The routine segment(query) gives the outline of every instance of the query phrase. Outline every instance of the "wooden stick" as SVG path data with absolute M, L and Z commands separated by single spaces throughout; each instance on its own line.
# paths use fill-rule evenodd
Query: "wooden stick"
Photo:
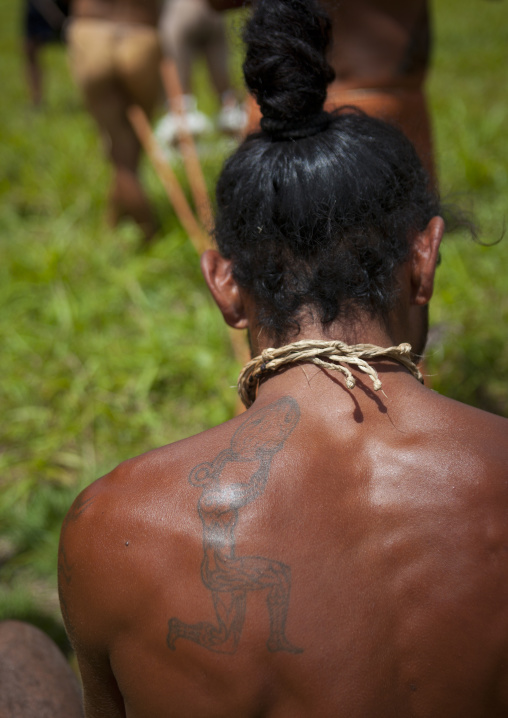
M 193 138 L 189 131 L 182 101 L 183 93 L 176 65 L 173 61 L 166 58 L 161 61 L 161 73 L 166 93 L 170 102 L 171 110 L 179 116 L 182 130 L 179 135 L 179 143 L 190 187 L 199 219 L 208 232 L 212 231 L 213 223 L 211 205 L 202 168 Z
M 202 229 L 195 217 L 189 205 L 178 180 L 172 169 L 166 160 L 154 136 L 146 114 L 139 106 L 131 106 L 128 111 L 129 119 L 141 143 L 153 165 L 165 189 L 169 199 L 185 231 L 199 254 L 212 246 L 209 234 Z M 250 359 L 250 355 L 244 332 L 229 328 L 230 341 L 235 358 L 242 366 Z M 235 415 L 242 413 L 246 409 L 238 396 Z
M 197 221 L 189 205 L 179 182 L 171 166 L 167 163 L 151 129 L 147 116 L 139 106 L 131 106 L 128 110 L 129 119 L 141 143 L 152 163 L 164 187 L 177 216 L 188 236 L 199 254 L 211 247 L 209 235 L 204 231 Z

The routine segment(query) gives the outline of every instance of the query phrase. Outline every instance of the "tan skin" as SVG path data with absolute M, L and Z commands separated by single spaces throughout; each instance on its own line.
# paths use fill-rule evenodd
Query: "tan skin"
M 508 421 L 432 393 L 393 361 L 376 362 L 384 388 L 375 395 L 364 375 L 350 392 L 341 377 L 311 365 L 295 366 L 262 382 L 255 404 L 244 414 L 206 432 L 127 461 L 83 492 L 70 510 L 62 531 L 59 574 L 62 608 L 82 672 L 87 718 L 241 718 L 393 718 L 505 718 L 508 714 Z M 389 346 L 405 340 L 422 349 L 443 222 L 436 217 L 414 241 L 409 260 L 400 268 L 398 303 L 387 323 L 364 317 L 355 324 L 334 325 L 326 331 L 308 319 L 294 338 L 334 338 Z M 205 278 L 228 325 L 250 329 L 255 353 L 272 343 L 258 325 L 255 303 L 233 280 L 231 262 L 212 249 L 201 258 Z
M 154 26 L 157 24 L 161 5 L 161 0 L 73 0 L 72 10 L 74 16 L 81 17 L 112 20 L 113 21 L 146 24 Z
M 329 85 L 326 107 L 329 111 L 342 106 L 355 106 L 372 116 L 379 117 L 400 127 L 413 143 L 431 180 L 435 182 L 431 128 L 424 91 L 424 83 L 430 57 L 430 26 L 427 0 L 320 0 L 330 18 L 333 37 L 328 59 L 335 72 L 335 80 Z M 249 131 L 257 129 L 261 118 L 260 111 L 252 97 L 249 102 Z M 239 0 L 208 0 L 213 8 L 222 10 L 241 7 L 244 3 Z
M 337 81 L 343 86 L 360 88 L 369 87 L 385 87 L 394 84 L 400 85 L 401 76 L 405 76 L 408 85 L 420 86 L 428 59 L 428 53 L 419 48 L 428 29 L 426 0 L 358 0 L 343 2 L 336 0 L 321 0 L 330 17 L 333 29 L 333 43 L 329 59 L 336 73 Z M 209 0 L 209 4 L 216 10 L 224 10 L 242 7 L 246 4 L 244 0 Z M 408 67 L 409 58 L 414 59 L 414 66 Z

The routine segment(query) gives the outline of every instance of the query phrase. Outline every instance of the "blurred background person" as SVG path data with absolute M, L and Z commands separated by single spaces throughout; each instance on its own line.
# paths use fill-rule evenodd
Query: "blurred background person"
M 164 54 L 175 63 L 183 93 L 183 108 L 186 114 L 185 122 L 189 131 L 196 136 L 212 130 L 213 126 L 209 118 L 197 109 L 197 102 L 193 92 L 193 69 L 197 59 L 204 56 L 212 84 L 220 103 L 220 109 L 217 119 L 218 130 L 233 134 L 241 133 L 245 126 L 247 116 L 237 100 L 236 94 L 231 84 L 229 69 L 229 55 L 224 18 L 210 7 L 207 0 L 166 0 L 161 17 L 160 32 Z M 160 140 L 170 144 L 177 140 L 181 121 L 177 113 L 169 112 L 158 125 L 157 134 Z
M 34 107 L 40 106 L 43 96 L 43 76 L 40 57 L 41 49 L 48 43 L 60 41 L 63 35 L 63 29 L 69 12 L 70 0 L 25 0 L 23 8 L 23 33 L 24 41 L 23 46 L 26 64 L 28 84 L 31 101 Z
M 160 8 L 158 0 L 74 0 L 71 18 L 67 35 L 72 73 L 84 96 L 87 107 L 98 125 L 105 149 L 113 167 L 113 178 L 108 201 L 108 221 L 114 227 L 122 217 L 130 217 L 138 224 L 146 241 L 150 240 L 158 229 L 158 223 L 139 179 L 138 171 L 141 147 L 127 116 L 127 109 L 134 104 L 138 105 L 150 116 L 160 96 L 160 84 L 159 65 L 161 56 L 157 26 Z
M 435 176 L 431 128 L 424 87 L 429 65 L 431 49 L 431 30 L 428 0 L 321 0 L 331 18 L 333 37 L 329 60 L 337 76 L 328 89 L 327 110 L 344 105 L 353 105 L 376 117 L 397 124 L 414 144 L 425 167 L 431 178 Z M 244 0 L 208 0 L 211 7 L 219 11 L 248 5 Z M 252 130 L 258 128 L 261 115 L 255 100 L 250 97 L 248 129 Z

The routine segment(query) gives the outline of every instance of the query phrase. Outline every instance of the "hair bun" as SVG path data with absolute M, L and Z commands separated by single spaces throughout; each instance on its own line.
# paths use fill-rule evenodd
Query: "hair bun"
M 331 36 L 331 21 L 316 0 L 258 0 L 253 15 L 247 24 L 244 34 L 247 50 L 243 67 L 246 84 L 257 100 L 263 116 L 261 123 L 263 131 L 277 138 L 297 138 L 315 134 L 327 126 L 329 117 L 323 110 L 328 84 L 334 79 L 335 73 L 325 58 Z

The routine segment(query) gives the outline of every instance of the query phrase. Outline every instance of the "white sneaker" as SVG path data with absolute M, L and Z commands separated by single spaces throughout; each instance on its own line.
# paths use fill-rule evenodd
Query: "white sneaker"
M 208 117 L 197 109 L 197 103 L 196 98 L 192 95 L 184 95 L 181 97 L 184 116 L 174 112 L 168 112 L 157 124 L 154 131 L 156 138 L 161 144 L 168 145 L 173 145 L 177 143 L 180 135 L 185 129 L 192 135 L 196 137 L 212 131 L 213 127 L 212 123 Z
M 243 106 L 237 103 L 223 106 L 218 116 L 217 121 L 218 128 L 223 132 L 230 134 L 239 134 L 243 132 L 247 123 L 247 114 Z

